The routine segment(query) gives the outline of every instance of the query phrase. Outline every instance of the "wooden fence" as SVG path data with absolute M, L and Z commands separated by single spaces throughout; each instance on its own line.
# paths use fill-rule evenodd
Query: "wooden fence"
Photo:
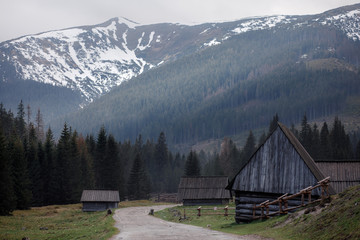
M 318 182 L 317 186 L 311 186 L 306 188 L 295 194 L 288 196 L 288 193 L 285 194 L 273 201 L 268 200 L 259 204 L 259 205 L 254 204 L 253 209 L 253 220 L 257 219 L 261 219 L 268 218 L 275 215 L 282 214 L 286 214 L 290 211 L 294 210 L 298 208 L 306 206 L 310 204 L 323 201 L 331 196 L 328 191 L 328 187 L 330 182 L 330 176 Z M 301 204 L 293 207 L 288 207 L 288 200 L 295 198 L 299 198 L 301 195 Z M 320 187 L 321 189 L 321 198 L 316 200 L 312 200 L 311 194 L 313 190 Z M 278 205 L 278 211 L 269 212 L 270 205 Z M 256 216 L 257 209 L 261 210 L 260 216 Z
M 203 215 L 222 215 L 224 216 L 235 215 L 235 213 L 229 213 L 229 210 L 235 210 L 235 208 L 232 208 L 227 206 L 223 208 L 219 207 L 209 208 L 203 208 L 200 206 L 197 208 L 184 208 L 183 211 L 183 217 L 186 218 L 186 216 L 199 216 L 199 217 Z M 197 213 L 189 213 L 189 211 L 195 211 L 196 209 Z

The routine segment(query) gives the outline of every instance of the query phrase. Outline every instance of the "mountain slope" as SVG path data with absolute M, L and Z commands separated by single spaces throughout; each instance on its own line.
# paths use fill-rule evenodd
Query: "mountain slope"
M 240 134 L 251 129 L 267 126 L 269 120 L 277 111 L 284 123 L 289 124 L 299 122 L 306 111 L 310 119 L 337 114 L 344 108 L 349 97 L 359 97 L 360 84 L 359 67 L 360 46 L 359 41 L 349 37 L 346 31 L 333 25 L 323 24 L 322 19 L 332 19 L 333 15 L 323 14 L 315 16 L 306 16 L 308 24 L 299 24 L 299 22 L 251 31 L 243 32 L 213 47 L 204 49 L 195 53 L 146 72 L 131 81 L 124 83 L 80 112 L 65 120 L 84 133 L 94 133 L 103 125 L 119 139 L 135 139 L 138 134 L 155 139 L 160 131 L 165 131 L 170 144 L 191 144 L 208 139 Z M 350 11 L 355 10 L 344 10 L 344 16 Z M 87 119 L 87 125 L 82 124 Z M 335 16 L 340 14 L 338 9 Z
M 161 130 L 166 130 L 172 144 L 204 140 L 208 138 L 240 133 L 246 129 L 263 125 L 276 112 L 287 114 L 286 120 L 296 122 L 305 111 L 310 111 L 314 118 L 341 110 L 348 96 L 354 96 L 359 65 L 360 3 L 311 16 L 275 16 L 245 19 L 224 23 L 210 23 L 193 26 L 170 24 L 140 25 L 125 19 L 114 18 L 100 25 L 80 27 L 27 36 L 0 44 L 0 76 L 2 89 L 10 89 L 9 84 L 15 80 L 43 83 L 54 86 L 54 93 L 61 86 L 72 90 L 73 96 L 57 95 L 58 104 L 65 106 L 59 114 L 56 108 L 49 109 L 52 119 L 58 118 L 62 113 L 72 111 L 78 106 L 83 107 L 113 89 L 110 93 L 66 120 L 84 133 L 96 131 L 103 124 L 120 139 L 128 138 L 133 139 L 140 133 L 147 137 L 156 137 Z M 16 105 L 25 94 L 18 87 L 1 96 L 0 102 L 14 102 L 9 95 L 19 97 Z M 300 85 L 312 75 L 321 82 L 311 89 L 311 83 Z M 43 102 L 41 97 L 25 95 L 29 102 Z M 325 69 L 321 66 L 331 62 L 337 66 L 333 69 Z M 288 105 L 289 101 L 297 101 L 296 110 Z M 334 86 L 326 86 L 325 75 Z M 350 90 L 339 81 L 350 85 Z M 306 95 L 306 101 L 298 100 Z M 321 91 L 324 86 L 327 92 Z M 335 94 L 329 94 L 333 89 Z

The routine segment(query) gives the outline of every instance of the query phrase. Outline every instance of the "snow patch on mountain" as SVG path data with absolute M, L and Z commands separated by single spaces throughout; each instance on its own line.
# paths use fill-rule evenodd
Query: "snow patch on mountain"
M 331 26 L 332 25 L 337 27 L 343 31 L 347 36 L 348 38 L 353 40 L 354 41 L 360 41 L 360 9 L 356 9 L 356 10 L 349 11 L 345 13 L 326 18 L 325 20 L 320 23 L 323 25 L 327 25 Z
M 259 30 L 269 29 L 274 27 L 281 23 L 282 24 L 286 24 L 291 23 L 294 18 L 289 18 L 285 16 L 274 16 L 270 17 L 254 19 L 252 19 L 243 22 L 237 25 L 239 26 L 231 31 L 236 34 L 240 34 L 245 32 Z

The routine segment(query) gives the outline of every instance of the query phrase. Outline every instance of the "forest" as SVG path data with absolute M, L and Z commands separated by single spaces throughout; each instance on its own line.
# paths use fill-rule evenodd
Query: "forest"
M 210 139 L 221 139 L 226 136 L 243 134 L 250 129 L 265 127 L 275 112 L 282 116 L 283 124 L 299 123 L 306 111 L 310 120 L 322 117 L 333 116 L 342 111 L 348 103 L 350 97 L 359 98 L 360 87 L 359 78 L 359 43 L 350 41 L 341 33 L 335 30 L 321 27 L 311 28 L 304 27 L 295 31 L 280 29 L 275 32 L 269 30 L 249 32 L 234 37 L 223 43 L 150 70 L 131 80 L 124 83 L 85 108 L 58 121 L 51 124 L 61 127 L 65 120 L 81 132 L 94 133 L 103 125 L 118 139 L 135 139 L 141 133 L 144 138 L 154 138 L 162 131 L 166 132 L 169 145 L 191 144 Z M 82 124 L 85 120 L 89 120 L 87 125 Z
M 161 131 L 156 142 L 151 139 L 143 140 L 140 134 L 132 144 L 130 140 L 119 142 L 104 127 L 100 128 L 96 137 L 92 135 L 83 136 L 65 123 L 60 138 L 56 141 L 50 127 L 45 133 L 40 109 L 36 114 L 34 124 L 31 120 L 31 107 L 27 105 L 26 110 L 22 101 L 18 105 L 16 116 L 0 103 L 0 189 L 2 196 L 0 203 L 0 215 L 6 215 L 17 209 L 27 209 L 33 206 L 40 206 L 56 204 L 78 203 L 83 189 L 104 189 L 119 190 L 121 199 L 146 199 L 153 193 L 176 192 L 181 176 L 218 175 L 234 176 L 237 172 L 249 159 L 254 152 L 276 128 L 279 118 L 277 113 L 270 122 L 268 132 L 263 134 L 257 142 L 251 130 L 244 146 L 241 150 L 228 138 L 224 138 L 219 154 L 215 151 L 211 153 L 191 151 L 186 155 L 178 153 L 174 154 L 168 149 L 165 133 Z M 337 160 L 360 159 L 360 139 L 358 134 L 347 134 L 341 121 L 336 117 L 331 128 L 324 122 L 320 130 L 316 123 L 311 126 L 304 115 L 300 130 L 295 129 L 292 125 L 291 129 L 311 155 L 316 159 Z

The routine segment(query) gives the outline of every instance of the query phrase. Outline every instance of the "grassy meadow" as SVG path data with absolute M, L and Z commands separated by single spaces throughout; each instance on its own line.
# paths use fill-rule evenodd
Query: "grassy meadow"
M 0 216 L 0 239 L 13 240 L 17 239 L 18 240 L 27 237 L 32 240 L 53 239 L 107 239 L 119 231 L 114 226 L 115 221 L 111 216 L 107 216 L 106 212 L 82 212 L 81 208 L 81 204 L 75 204 L 73 205 L 56 205 L 33 208 L 29 210 L 17 210 L 13 212 L 12 216 Z

